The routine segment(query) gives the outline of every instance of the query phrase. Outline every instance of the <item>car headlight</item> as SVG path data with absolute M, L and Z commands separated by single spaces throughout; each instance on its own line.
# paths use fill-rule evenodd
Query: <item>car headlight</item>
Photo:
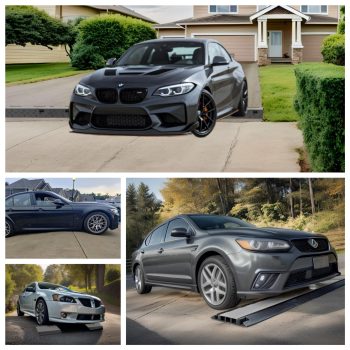
M 115 215 L 119 215 L 119 213 L 117 209 L 115 208 L 111 208 L 110 211 Z
M 81 84 L 78 84 L 75 86 L 74 93 L 77 95 L 86 97 L 92 94 L 91 89 L 86 86 L 85 86 Z
M 256 251 L 284 251 L 289 250 L 291 246 L 288 242 L 282 240 L 268 239 L 237 239 L 236 241 L 240 246 L 242 248 L 247 250 Z
M 75 299 L 72 297 L 58 294 L 54 294 L 52 295 L 53 301 L 55 301 L 67 303 L 76 303 Z
M 196 84 L 190 83 L 183 83 L 179 84 L 166 86 L 159 88 L 155 91 L 153 95 L 165 97 L 182 95 L 187 93 L 194 89 L 195 85 Z

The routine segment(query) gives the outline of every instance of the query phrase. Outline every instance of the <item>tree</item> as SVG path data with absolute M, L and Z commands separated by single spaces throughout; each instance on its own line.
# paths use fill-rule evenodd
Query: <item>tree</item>
M 76 285 L 81 286 L 82 286 L 88 291 L 92 289 L 92 284 L 97 281 L 93 281 L 93 273 L 95 269 L 95 265 L 91 264 L 68 264 L 70 265 L 65 265 L 65 270 L 70 278 L 73 280 Z
M 64 279 L 64 266 L 62 265 L 56 264 L 52 264 L 47 267 L 44 274 L 44 281 L 56 284 L 62 284 L 62 282 Z
M 35 281 L 43 281 L 43 272 L 42 268 L 38 265 L 32 264 L 8 264 L 7 268 L 11 275 L 11 277 L 15 284 L 14 292 L 17 293 L 21 291 L 28 284 Z
M 103 290 L 105 279 L 105 265 L 103 264 L 99 264 L 97 265 L 96 266 L 96 287 L 97 291 L 101 292 Z
M 345 34 L 345 7 L 343 4 L 340 8 L 340 15 L 337 29 L 337 33 L 340 34 Z
M 137 210 L 137 198 L 136 200 L 137 193 L 135 185 L 132 183 L 130 183 L 127 188 L 126 193 L 126 213 L 129 214 L 135 213 Z
M 315 214 L 315 205 L 313 189 L 311 177 L 310 179 L 309 177 L 308 181 L 310 197 L 311 208 L 312 210 L 312 214 Z
M 15 289 L 16 285 L 12 277 L 12 275 L 8 267 L 6 267 L 5 284 L 6 289 L 5 292 L 6 311 L 11 311 L 14 307 L 13 303 L 12 302 Z
M 74 37 L 72 29 L 69 25 L 63 23 L 58 19 L 51 17 L 44 11 L 38 9 L 33 6 L 6 6 L 6 45 L 13 44 L 25 46 L 29 43 L 33 45 L 40 45 L 52 50 L 52 46 L 65 45 L 73 46 Z

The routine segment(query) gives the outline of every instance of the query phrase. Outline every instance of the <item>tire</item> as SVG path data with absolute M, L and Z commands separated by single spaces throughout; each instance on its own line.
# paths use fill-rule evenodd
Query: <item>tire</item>
M 152 286 L 145 283 L 143 270 L 141 266 L 140 265 L 136 265 L 134 276 L 135 288 L 138 294 L 146 294 L 151 292 L 152 288 Z
M 6 238 L 12 236 L 14 234 L 14 230 L 13 225 L 7 218 L 5 221 L 5 236 Z
M 237 295 L 236 286 L 232 271 L 224 259 L 220 256 L 211 256 L 204 260 L 200 267 L 197 278 L 199 291 L 207 304 L 214 309 L 220 310 L 232 308 L 238 304 L 240 300 Z
M 20 309 L 20 305 L 18 301 L 17 304 L 17 316 L 24 316 L 24 314 Z
M 200 96 L 198 103 L 197 118 L 198 126 L 192 132 L 195 136 L 200 138 L 208 136 L 213 130 L 215 126 L 216 122 L 217 114 L 215 102 L 212 95 L 207 91 L 203 90 Z
M 86 232 L 97 235 L 102 234 L 109 228 L 110 222 L 108 216 L 102 212 L 94 212 L 89 214 L 88 214 L 84 221 L 84 228 Z
M 38 325 L 45 325 L 49 324 L 49 317 L 46 303 L 45 302 L 43 299 L 39 299 L 36 304 L 35 310 L 35 314 L 36 320 Z
M 240 116 L 242 117 L 246 116 L 247 112 L 248 104 L 248 89 L 247 82 L 248 81 L 244 80 L 242 85 L 241 98 L 238 106 L 238 110 L 235 114 L 236 116 Z

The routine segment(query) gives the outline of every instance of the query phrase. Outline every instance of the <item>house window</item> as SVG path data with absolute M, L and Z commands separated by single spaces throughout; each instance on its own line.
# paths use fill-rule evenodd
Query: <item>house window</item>
M 327 14 L 328 12 L 328 6 L 326 5 L 301 5 L 301 12 L 311 14 Z
M 238 11 L 238 6 L 236 5 L 210 5 L 209 8 L 209 12 L 212 13 L 237 13 Z
M 260 11 L 270 6 L 271 5 L 257 5 L 257 11 Z

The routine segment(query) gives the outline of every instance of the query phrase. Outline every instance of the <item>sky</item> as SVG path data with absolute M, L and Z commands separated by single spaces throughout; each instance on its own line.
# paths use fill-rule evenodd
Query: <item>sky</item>
M 78 190 L 82 193 L 95 193 L 108 194 L 113 196 L 120 193 L 120 178 L 82 178 L 76 177 L 75 182 L 75 189 Z M 73 184 L 72 178 L 45 178 L 45 181 L 49 183 L 51 187 L 56 188 L 67 188 L 71 189 Z M 18 178 L 6 178 L 6 182 L 12 183 L 18 180 Z
M 154 20 L 159 23 L 165 23 L 187 18 L 192 17 L 193 15 L 193 6 L 175 6 L 169 5 L 165 6 L 147 5 L 134 5 L 132 6 L 126 6 L 129 8 L 141 14 Z
M 146 184 L 150 188 L 150 192 L 153 192 L 156 197 L 161 200 L 163 200 L 163 198 L 160 192 L 160 190 L 164 187 L 164 183 L 165 183 L 167 179 L 165 178 L 128 178 L 126 182 L 127 187 L 130 183 L 134 183 L 136 187 L 142 182 Z

